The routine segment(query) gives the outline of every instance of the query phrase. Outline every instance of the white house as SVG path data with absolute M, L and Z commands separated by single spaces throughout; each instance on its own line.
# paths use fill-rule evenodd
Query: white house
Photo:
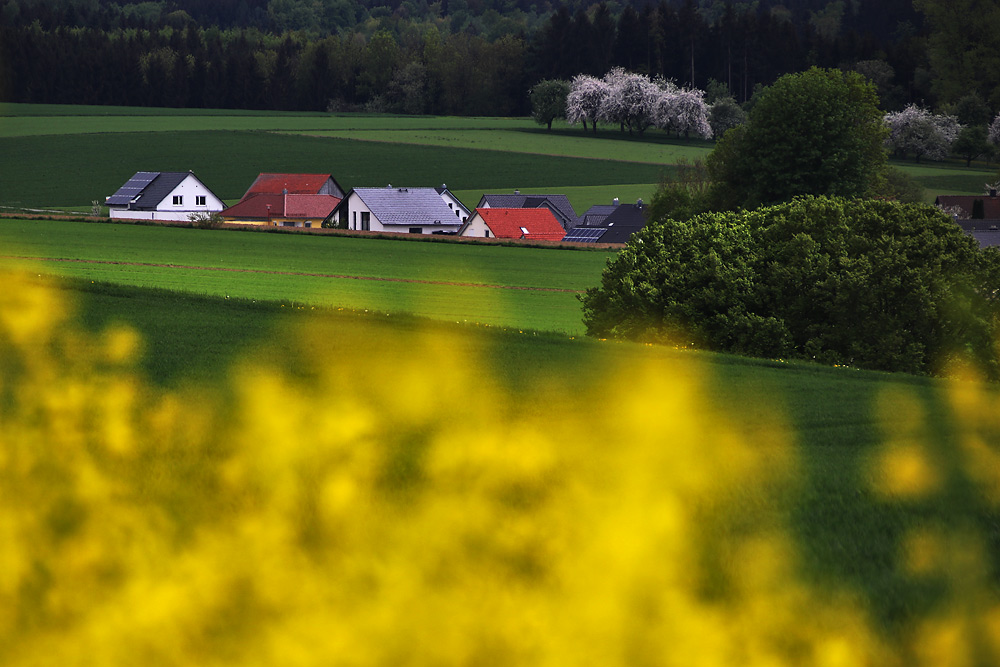
M 349 230 L 419 234 L 441 233 L 456 234 L 469 215 L 468 210 L 444 187 L 444 195 L 436 188 L 401 188 L 390 186 L 382 188 L 355 188 L 350 191 L 333 213 L 333 218 Z
M 225 207 L 224 203 L 190 171 L 186 172 L 138 172 L 114 194 L 106 199 L 111 218 L 171 221 L 187 221 L 191 214 L 221 212 Z

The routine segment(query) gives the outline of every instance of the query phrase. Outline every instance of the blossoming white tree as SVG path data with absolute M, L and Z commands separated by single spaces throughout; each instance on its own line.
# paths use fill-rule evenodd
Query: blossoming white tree
M 998 114 L 991 123 L 988 128 L 988 142 L 995 146 L 1000 146 L 1000 114 Z
M 635 131 L 641 136 L 654 121 L 657 103 L 661 93 L 660 88 L 643 75 L 629 72 L 617 66 L 605 75 L 604 81 L 608 87 L 608 92 L 599 109 L 599 119 L 606 123 L 619 124 L 623 131 L 626 127 L 631 135 Z
M 586 132 L 588 120 L 592 123 L 592 128 L 595 133 L 600 108 L 609 90 L 607 85 L 603 80 L 587 75 L 577 75 L 572 79 L 566 101 L 566 119 L 571 125 L 581 121 Z
M 928 110 L 912 104 L 901 111 L 886 114 L 885 121 L 890 133 L 886 143 L 890 150 L 903 155 L 913 153 L 917 162 L 923 157 L 935 160 L 941 160 L 948 156 L 952 145 L 958 137 L 962 127 L 954 116 L 933 114 Z
M 696 89 L 681 89 L 674 86 L 662 90 L 656 108 L 656 126 L 662 129 L 682 134 L 686 137 L 692 134 L 706 139 L 711 137 L 713 133 L 709 121 L 709 108 L 704 99 L 704 91 Z

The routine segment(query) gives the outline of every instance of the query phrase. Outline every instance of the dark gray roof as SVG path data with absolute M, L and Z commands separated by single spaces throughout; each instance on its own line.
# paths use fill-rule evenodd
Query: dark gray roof
M 646 205 L 639 203 L 634 204 L 623 204 L 618 206 L 615 211 L 606 218 L 602 226 L 609 230 L 600 238 L 600 243 L 627 243 L 633 233 L 643 228 L 646 223 Z
M 560 194 L 484 194 L 477 207 L 508 208 L 536 208 L 545 206 L 551 209 L 564 229 L 568 229 L 578 225 L 578 217 L 567 196 Z
M 603 227 L 595 227 L 579 226 L 569 230 L 563 240 L 565 242 L 590 243 L 596 243 L 600 241 L 602 236 L 609 230 Z
M 965 232 L 999 230 L 1000 228 L 1000 220 L 996 219 L 959 219 L 955 221 Z
M 602 226 L 605 219 L 618 207 L 617 203 L 612 205 L 594 205 L 579 217 L 580 224 L 584 226 Z
M 193 176 L 193 172 L 138 172 L 107 200 L 107 204 L 128 206 L 132 210 L 154 209 L 182 182 L 189 176 Z
M 107 198 L 106 204 L 114 206 L 126 206 L 139 196 L 148 185 L 160 175 L 160 172 L 137 172 L 111 196 Z
M 420 188 L 404 188 L 387 187 L 383 188 L 356 188 L 352 191 L 358 195 L 376 218 L 384 225 L 416 226 L 421 225 L 439 225 L 460 226 L 462 221 L 448 205 L 435 188 L 426 187 Z
M 996 246 L 1000 246 L 1000 230 L 975 230 L 966 232 L 975 239 L 979 244 L 981 248 Z

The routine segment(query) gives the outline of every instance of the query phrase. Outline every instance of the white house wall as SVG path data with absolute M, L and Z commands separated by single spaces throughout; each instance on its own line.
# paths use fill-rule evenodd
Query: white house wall
M 221 212 L 225 207 L 224 203 L 209 191 L 193 174 L 190 174 L 161 201 L 156 208 L 156 220 L 187 220 L 191 214 L 202 213 Z M 195 204 L 197 196 L 204 196 L 206 202 L 204 206 L 199 206 Z M 182 203 L 178 205 L 173 205 L 173 199 L 177 196 L 182 197 Z
M 488 228 L 483 218 L 478 213 L 474 213 L 469 220 L 469 224 L 461 235 L 465 237 L 484 238 L 493 238 L 494 236 L 491 231 L 487 236 Z

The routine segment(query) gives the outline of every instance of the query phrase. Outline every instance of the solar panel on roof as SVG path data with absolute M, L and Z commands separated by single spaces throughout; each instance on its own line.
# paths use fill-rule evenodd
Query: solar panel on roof
M 127 205 L 134 199 L 141 194 L 144 189 L 154 180 L 159 176 L 159 172 L 137 172 L 132 178 L 110 197 L 105 202 L 110 205 Z
M 578 227 L 568 231 L 563 241 L 572 242 L 596 242 L 608 230 L 605 228 L 596 227 L 590 228 L 582 227 Z

